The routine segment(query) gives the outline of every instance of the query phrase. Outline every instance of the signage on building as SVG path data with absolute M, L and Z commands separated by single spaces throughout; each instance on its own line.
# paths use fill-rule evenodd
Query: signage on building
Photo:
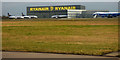
M 29 11 L 59 11 L 71 9 L 76 9 L 76 6 L 63 6 L 57 7 L 59 6 L 51 6 L 49 7 L 31 7 L 30 6 Z

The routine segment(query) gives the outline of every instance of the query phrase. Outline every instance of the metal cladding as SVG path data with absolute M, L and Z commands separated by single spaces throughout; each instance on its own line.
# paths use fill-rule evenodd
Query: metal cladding
M 40 18 L 51 18 L 51 16 L 56 15 L 67 15 L 67 10 L 72 9 L 74 9 L 85 10 L 85 6 L 79 5 L 63 5 L 59 6 L 39 6 L 31 7 L 27 7 L 27 15 L 35 15 L 39 17 Z

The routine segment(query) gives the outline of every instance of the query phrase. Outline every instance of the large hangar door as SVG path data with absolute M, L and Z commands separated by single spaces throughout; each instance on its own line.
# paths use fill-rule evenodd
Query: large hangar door
M 49 18 L 51 18 L 51 16 L 56 15 L 67 15 L 67 11 L 50 11 L 49 14 Z
M 83 11 L 87 11 L 85 10 L 69 10 L 67 11 L 68 15 L 68 18 L 83 18 L 82 13 Z
M 42 18 L 49 18 L 49 12 L 47 11 L 43 12 L 39 12 L 39 16 L 37 17 Z

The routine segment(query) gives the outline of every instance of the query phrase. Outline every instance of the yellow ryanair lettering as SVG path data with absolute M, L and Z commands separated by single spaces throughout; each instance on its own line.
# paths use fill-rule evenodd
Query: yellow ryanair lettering
M 58 7 L 58 10 L 61 10 L 61 7 Z
M 30 8 L 30 11 L 33 11 L 33 8 Z
M 63 7 L 61 7 L 61 10 L 65 10 L 65 8 Z
M 68 9 L 71 9 L 71 7 L 68 7 Z
M 43 8 L 30 8 L 30 11 L 48 11 L 50 9 L 47 7 Z
M 52 11 L 56 10 L 54 11 L 61 10 L 65 10 L 72 9 L 76 9 L 76 7 L 75 6 L 71 6 L 59 7 L 51 7 L 53 6 L 49 7 L 51 8 L 47 7 L 35 8 L 30 8 L 30 11 Z
M 55 7 L 55 10 L 58 10 L 58 7 Z
M 34 8 L 30 8 L 30 11 L 34 11 L 36 9 Z
M 36 11 L 38 11 L 38 8 L 35 8 Z
M 68 10 L 67 7 L 64 7 L 65 10 Z
M 55 10 L 65 10 L 72 9 L 76 9 L 76 7 L 74 6 L 70 6 L 72 7 L 55 7 Z
M 75 5 L 74 7 L 73 5 L 73 9 L 76 9 Z

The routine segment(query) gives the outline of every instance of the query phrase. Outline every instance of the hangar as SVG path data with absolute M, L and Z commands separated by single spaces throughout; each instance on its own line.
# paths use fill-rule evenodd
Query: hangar
M 59 6 L 31 6 L 27 7 L 27 15 L 35 15 L 39 17 L 37 18 L 51 18 L 51 16 L 56 15 L 67 15 L 69 19 L 70 18 L 93 18 L 92 14 L 95 12 L 98 12 L 96 11 L 89 11 L 85 9 L 85 6 L 81 5 L 63 5 Z M 107 12 L 105 11 L 100 11 L 103 12 Z
M 63 5 L 59 6 L 39 6 L 27 7 L 27 15 L 35 15 L 39 17 L 37 18 L 51 18 L 51 16 L 56 15 L 68 15 L 68 10 L 72 10 L 70 9 L 75 10 L 85 10 L 85 6 L 81 5 Z

